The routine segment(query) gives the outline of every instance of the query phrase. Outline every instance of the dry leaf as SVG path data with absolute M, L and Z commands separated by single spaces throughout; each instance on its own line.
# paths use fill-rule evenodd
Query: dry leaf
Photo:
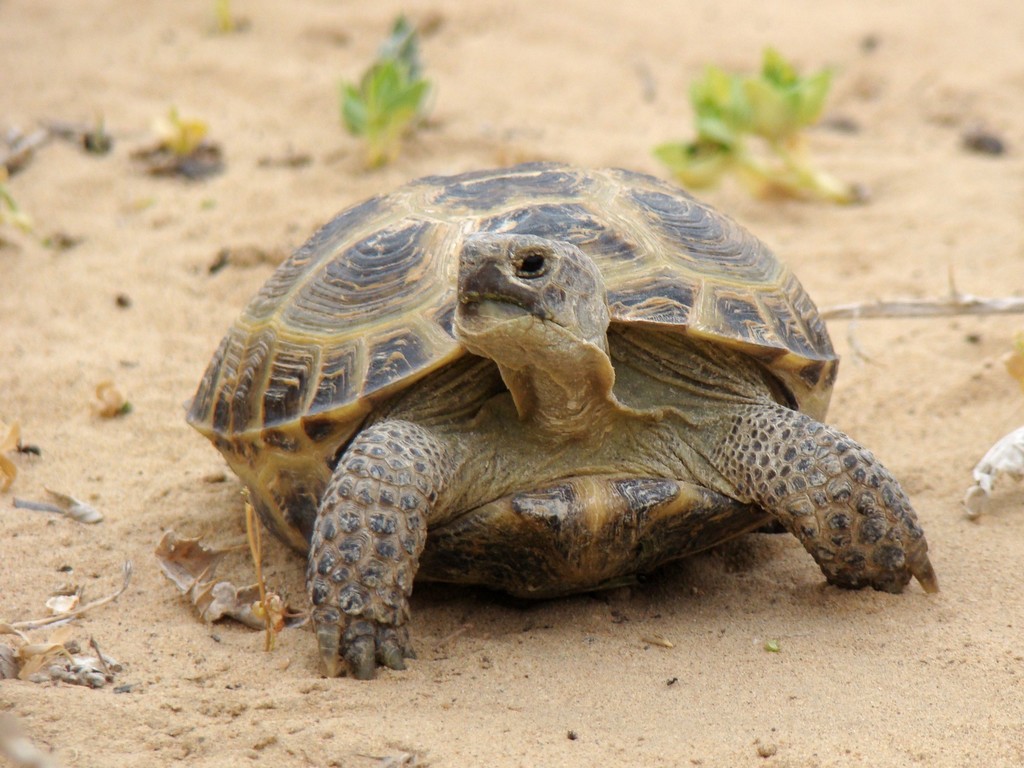
M 973 470 L 975 485 L 968 489 L 963 502 L 969 519 L 977 519 L 982 514 L 997 477 L 1004 474 L 1016 480 L 1024 479 L 1024 426 L 1004 436 L 993 445 Z
M 1014 349 L 1003 357 L 1003 362 L 1006 367 L 1008 372 L 1017 382 L 1020 387 L 1024 390 L 1024 333 L 1018 333 L 1015 338 L 1014 343 Z
M 75 594 L 69 595 L 58 595 L 48 599 L 45 604 L 53 615 L 63 615 L 71 612 L 78 608 L 80 600 L 79 595 Z
M 92 506 L 69 495 L 47 488 L 47 492 L 55 501 L 52 509 L 61 513 L 80 523 L 89 524 L 94 524 L 103 520 L 103 515 Z
M 111 380 L 104 380 L 97 385 L 95 391 L 95 399 L 92 406 L 95 414 L 103 418 L 113 418 L 125 415 L 131 411 L 131 405 L 122 391 Z
M 122 585 L 112 594 L 89 602 L 67 613 L 36 620 L 13 622 L 0 622 L 0 634 L 13 634 L 25 639 L 21 631 L 27 631 L 58 623 L 62 623 L 115 600 L 126 590 L 130 582 L 133 571 L 133 565 L 131 561 L 125 561 L 122 566 L 123 578 Z
M 290 615 L 282 598 L 274 592 L 267 592 L 252 608 L 254 616 L 263 623 L 269 633 L 279 633 L 286 625 L 286 618 Z
M 94 641 L 90 642 L 98 656 L 81 655 L 77 644 L 70 640 L 72 629 L 68 626 L 63 626 L 56 630 L 43 642 L 27 642 L 14 651 L 15 676 L 22 680 L 40 683 L 55 681 L 98 688 L 113 680 L 115 672 L 121 671 L 121 665 L 115 660 L 100 653 Z
M 673 643 L 661 635 L 646 635 L 641 638 L 645 643 L 652 645 L 669 649 L 674 648 L 674 643 Z
M 13 462 L 4 455 L 9 452 L 17 451 L 20 441 L 20 425 L 16 422 L 8 426 L 0 420 L 0 492 L 6 491 L 12 484 L 17 474 L 17 469 Z
M 227 581 L 215 581 L 213 577 L 214 571 L 227 550 L 215 550 L 203 544 L 199 538 L 182 538 L 173 531 L 167 531 L 158 544 L 155 554 L 163 572 L 194 604 L 201 618 L 207 622 L 213 622 L 227 616 L 256 629 L 263 629 L 265 625 L 264 619 L 254 614 L 252 604 L 259 601 L 259 587 L 254 585 L 240 589 Z
M 173 531 L 167 531 L 159 542 L 155 552 L 158 562 L 165 575 L 185 594 L 192 589 L 196 583 L 210 581 L 214 570 L 224 555 L 229 550 L 214 550 L 201 543 L 200 538 L 183 538 Z
M 0 644 L 0 680 L 17 678 L 18 672 L 17 651 L 11 646 L 4 644 Z
M 18 677 L 22 680 L 28 680 L 35 674 L 39 673 L 50 661 L 55 660 L 59 657 L 71 658 L 71 653 L 65 645 L 71 637 L 72 629 L 69 625 L 58 627 L 46 641 L 26 644 L 17 649 L 17 654 L 20 665 Z

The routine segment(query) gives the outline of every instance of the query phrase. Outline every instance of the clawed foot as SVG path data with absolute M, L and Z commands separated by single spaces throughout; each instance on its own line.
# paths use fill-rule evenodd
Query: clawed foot
M 911 542 L 913 546 L 906 550 L 901 542 L 886 543 L 875 547 L 866 557 L 859 552 L 853 551 L 837 558 L 826 550 L 818 549 L 814 554 L 828 582 L 839 587 L 857 589 L 870 586 L 877 590 L 893 593 L 900 593 L 912 578 L 916 578 L 925 592 L 934 593 L 939 591 L 938 579 L 921 540 Z
M 314 621 L 321 661 L 326 675 L 335 678 L 341 671 L 341 665 L 344 661 L 351 676 L 363 680 L 374 679 L 378 665 L 399 671 L 406 668 L 405 659 L 414 657 L 409 641 L 409 635 L 406 627 L 380 624 L 374 621 L 346 616 L 340 620 Z M 323 619 L 332 619 L 331 615 Z
M 895 477 L 867 450 L 846 435 L 807 416 L 773 404 L 741 408 L 730 428 L 737 443 L 724 443 L 718 451 L 718 462 L 743 492 L 750 495 L 801 541 L 831 583 L 846 588 L 871 587 L 896 594 L 915 577 L 926 592 L 938 592 L 938 580 L 927 555 L 928 546 L 913 507 Z

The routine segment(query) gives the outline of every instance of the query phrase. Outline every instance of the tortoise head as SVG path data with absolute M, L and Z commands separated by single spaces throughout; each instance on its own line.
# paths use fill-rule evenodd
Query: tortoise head
M 468 351 L 494 360 L 523 420 L 532 420 L 540 432 L 555 440 L 575 439 L 591 434 L 602 415 L 611 415 L 620 408 L 613 395 L 614 372 L 608 355 L 607 334 L 610 317 L 603 278 L 594 262 L 573 244 L 529 235 L 481 234 L 468 237 L 460 254 L 455 333 Z
M 610 320 L 603 279 L 595 263 L 577 247 L 569 243 L 528 235 L 482 233 L 467 237 L 460 255 L 458 282 L 458 304 L 455 324 L 458 335 L 471 351 L 496 359 L 496 347 L 515 337 L 549 334 L 557 328 L 555 335 L 590 343 L 607 353 L 606 333 Z

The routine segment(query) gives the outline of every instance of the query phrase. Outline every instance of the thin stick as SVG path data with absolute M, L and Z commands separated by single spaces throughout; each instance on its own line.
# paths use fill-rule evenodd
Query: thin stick
M 20 630 L 28 631 L 59 623 L 63 623 L 88 611 L 106 604 L 115 600 L 125 591 L 130 582 L 133 569 L 132 561 L 124 561 L 122 568 L 123 572 L 123 582 L 120 588 L 112 594 L 87 603 L 72 611 L 33 621 L 16 622 L 2 625 L 4 629 L 14 630 L 16 633 Z
M 112 680 L 113 676 L 99 647 L 94 638 L 90 636 L 89 641 L 90 645 L 96 653 L 98 662 L 104 675 L 108 680 Z
M 465 623 L 435 643 L 432 650 L 436 651 L 474 627 L 472 623 Z
M 31 159 L 36 150 L 50 139 L 50 132 L 45 129 L 39 129 L 29 134 L 20 136 L 11 144 L 10 149 L 0 157 L 0 166 L 6 168 L 7 173 L 12 176 L 24 167 Z
M 962 315 L 995 315 L 1024 313 L 1024 297 L 988 298 L 976 297 L 968 294 L 952 293 L 948 297 L 933 299 L 918 299 L 855 303 L 839 305 L 822 310 L 819 315 L 826 320 L 876 318 L 940 317 Z
M 247 537 L 251 556 L 254 562 L 262 612 L 265 625 L 265 651 L 272 651 L 274 644 L 273 622 L 269 608 L 262 570 L 262 545 L 260 521 L 256 517 L 255 511 L 246 493 L 244 505 Z

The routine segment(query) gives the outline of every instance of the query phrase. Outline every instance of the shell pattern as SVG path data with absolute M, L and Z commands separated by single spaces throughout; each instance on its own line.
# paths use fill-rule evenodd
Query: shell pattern
M 562 165 L 537 163 L 455 176 L 423 178 L 349 208 L 329 222 L 279 267 L 242 313 L 215 353 L 188 411 L 189 422 L 215 442 L 256 495 L 257 506 L 274 529 L 301 550 L 297 519 L 286 507 L 314 503 L 330 472 L 329 463 L 377 403 L 465 354 L 452 333 L 459 245 L 468 234 L 480 231 L 529 234 L 571 242 L 595 260 L 606 280 L 612 322 L 676 330 L 740 348 L 763 361 L 787 388 L 801 409 L 820 419 L 826 408 L 838 364 L 822 320 L 796 278 L 763 244 L 734 222 L 660 179 L 624 170 L 585 171 Z

